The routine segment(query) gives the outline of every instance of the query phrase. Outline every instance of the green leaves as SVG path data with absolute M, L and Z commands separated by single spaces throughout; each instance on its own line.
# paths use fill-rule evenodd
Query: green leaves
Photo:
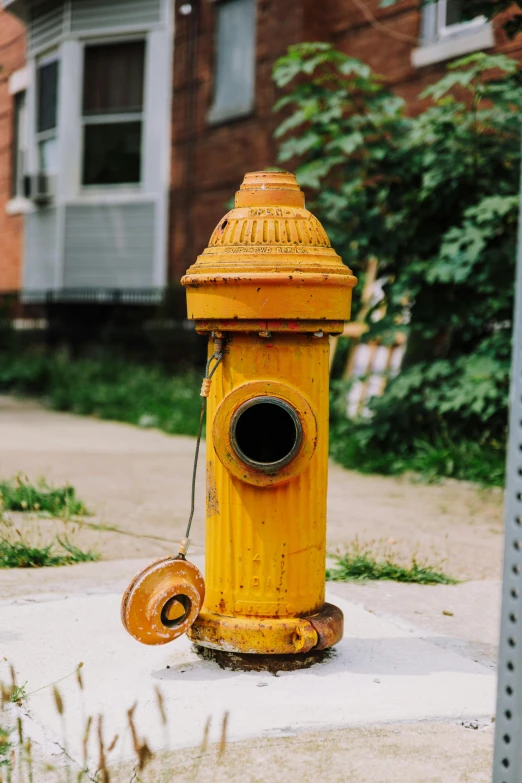
M 468 208 L 464 213 L 463 223 L 448 230 L 442 239 L 439 255 L 432 263 L 426 273 L 426 278 L 429 283 L 441 282 L 458 284 L 464 282 L 472 272 L 475 265 L 483 260 L 488 243 L 496 236 L 502 236 L 506 229 L 505 220 L 517 221 L 519 197 L 515 196 L 493 196 L 485 198 L 475 206 Z
M 482 80 L 485 74 L 492 71 L 499 71 L 504 75 L 514 75 L 518 69 L 518 62 L 502 54 L 492 55 L 482 52 L 476 52 L 447 65 L 448 73 L 437 82 L 424 90 L 421 94 L 420 98 L 431 97 L 436 101 L 440 100 L 455 88 L 460 88 L 473 93 L 486 94 L 489 86 Z
M 451 64 L 444 76 L 422 93 L 431 103 L 418 117 L 407 117 L 403 101 L 385 88 L 382 79 L 366 66 L 322 43 L 295 46 L 274 65 L 274 79 L 286 89 L 278 108 L 286 114 L 275 135 L 280 139 L 280 159 L 295 170 L 300 184 L 307 189 L 307 201 L 323 223 L 335 248 L 361 279 L 355 293 L 354 312 L 364 283 L 364 271 L 370 256 L 379 258 L 379 274 L 383 282 L 385 316 L 371 322 L 367 338 L 389 340 L 395 330 L 409 328 L 409 338 L 403 371 L 388 387 L 383 397 L 373 400 L 371 420 L 356 427 L 365 448 L 418 453 L 418 442 L 465 438 L 482 443 L 502 443 L 505 435 L 520 162 L 521 80 L 517 62 L 505 56 L 474 53 Z M 452 461 L 444 455 L 441 466 Z

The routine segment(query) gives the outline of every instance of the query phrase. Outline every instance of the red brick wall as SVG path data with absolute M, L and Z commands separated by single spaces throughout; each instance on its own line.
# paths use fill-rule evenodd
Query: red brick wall
M 193 84 L 187 69 L 189 18 L 176 14 L 173 99 L 171 222 L 170 230 L 169 271 L 171 280 L 177 280 L 206 245 L 213 229 L 225 211 L 225 204 L 233 195 L 245 172 L 276 165 L 276 150 L 272 135 L 278 120 L 271 110 L 277 94 L 270 78 L 272 63 L 292 43 L 317 40 L 329 41 L 343 51 L 368 63 L 375 71 L 388 77 L 390 86 L 407 100 L 412 113 L 421 109 L 419 93 L 429 84 L 437 80 L 445 70 L 444 63 L 417 69 L 411 65 L 411 52 L 418 45 L 420 18 L 417 0 L 406 0 L 387 8 L 380 8 L 380 0 L 287 0 L 257 0 L 256 85 L 256 107 L 252 116 L 213 128 L 208 126 L 205 119 L 212 97 L 215 9 L 214 3 L 201 1 L 201 20 L 198 40 L 199 50 L 195 88 L 197 96 L 197 118 L 195 134 L 191 134 L 187 121 L 187 100 Z M 500 17 L 495 23 L 497 50 L 522 59 L 522 35 L 514 42 L 507 41 Z M 195 163 L 191 191 L 186 188 L 187 152 L 192 137 Z M 187 203 L 192 205 L 188 219 L 185 207 Z M 181 5 L 182 0 L 176 0 L 176 8 Z
M 193 84 L 188 68 L 188 52 L 191 17 L 184 17 L 177 13 L 182 0 L 176 0 L 176 30 L 174 49 L 171 203 L 169 270 L 171 279 L 177 280 L 205 247 L 215 226 L 226 210 L 226 204 L 240 185 L 244 173 L 276 165 L 276 150 L 273 138 L 273 131 L 278 122 L 272 110 L 277 94 L 270 77 L 273 61 L 284 53 L 290 44 L 315 39 L 321 35 L 322 25 L 317 14 L 312 16 L 307 8 L 315 3 L 308 0 L 257 0 L 256 74 L 255 107 L 251 116 L 212 127 L 207 124 L 206 116 L 212 101 L 214 58 L 215 4 L 206 0 L 200 0 L 200 17 L 198 41 L 197 78 Z M 189 127 L 188 112 L 189 94 L 194 87 L 196 95 L 196 131 L 193 135 Z M 187 162 L 190 158 L 189 145 L 193 143 L 194 166 L 187 191 Z M 187 201 L 192 205 L 188 219 L 186 212 Z
M 339 49 L 366 62 L 378 73 L 387 77 L 392 88 L 406 99 L 412 112 L 418 111 L 423 106 L 418 96 L 424 88 L 438 79 L 445 72 L 447 63 L 440 63 L 416 69 L 411 64 L 411 51 L 418 46 L 421 20 L 417 0 L 406 0 L 387 8 L 380 8 L 380 0 L 328 0 L 327 18 L 326 23 L 330 31 L 330 40 Z M 506 15 L 501 15 L 494 22 L 496 50 L 512 57 L 522 58 L 522 34 L 510 43 L 501 27 Z M 365 15 L 361 9 L 363 4 L 367 10 Z
M 22 216 L 10 216 L 6 214 L 6 203 L 11 197 L 11 167 L 13 116 L 13 96 L 9 95 L 8 88 L 9 77 L 12 72 L 24 66 L 25 60 L 25 31 L 23 25 L 8 13 L 0 9 L 0 291 L 17 290 L 20 284 L 22 248 Z
M 200 12 L 195 80 L 189 70 L 189 34 L 191 19 L 177 13 L 183 0 L 176 0 L 176 27 L 174 47 L 169 265 L 169 279 L 176 281 L 206 245 L 213 229 L 226 210 L 226 204 L 238 187 L 245 172 L 276 165 L 276 150 L 272 133 L 279 120 L 271 111 L 277 95 L 270 77 L 273 62 L 292 44 L 307 40 L 328 40 L 342 50 L 369 63 L 376 71 L 387 76 L 392 87 L 407 100 L 413 112 L 420 107 L 418 96 L 424 87 L 438 78 L 445 68 L 443 64 L 416 69 L 411 66 L 411 51 L 416 45 L 421 22 L 416 0 L 406 0 L 389 8 L 379 8 L 380 0 L 287 0 L 257 0 L 256 81 L 255 108 L 251 116 L 212 127 L 208 126 L 206 118 L 212 99 L 214 61 L 215 5 L 207 0 L 199 0 Z M 0 291 L 19 287 L 22 250 L 22 216 L 7 216 L 5 206 L 11 195 L 11 148 L 14 100 L 8 93 L 8 75 L 24 65 L 25 53 L 24 27 L 13 17 L 0 9 Z M 495 22 L 497 50 L 522 59 L 522 34 L 512 43 L 506 39 L 500 19 Z M 193 88 L 195 93 L 195 130 L 190 127 L 189 100 Z M 191 153 L 193 162 L 190 184 L 186 181 Z M 375 18 L 368 20 L 368 11 Z

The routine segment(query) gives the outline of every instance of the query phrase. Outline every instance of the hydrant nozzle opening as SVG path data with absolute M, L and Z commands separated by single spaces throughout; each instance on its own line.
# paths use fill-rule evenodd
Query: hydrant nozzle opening
M 177 594 L 169 599 L 164 605 L 161 614 L 161 621 L 166 628 L 173 628 L 182 623 L 188 615 L 192 607 L 192 603 L 189 597 L 183 594 Z
M 230 427 L 230 438 L 232 446 L 238 457 L 248 465 L 258 470 L 274 472 L 290 463 L 298 453 L 303 439 L 303 430 L 299 415 L 292 405 L 281 399 L 275 397 L 261 396 L 247 401 L 240 406 L 232 417 Z

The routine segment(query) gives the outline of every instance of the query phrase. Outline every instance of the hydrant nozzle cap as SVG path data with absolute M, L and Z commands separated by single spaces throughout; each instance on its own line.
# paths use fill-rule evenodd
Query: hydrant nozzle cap
M 239 190 L 235 196 L 235 208 L 245 207 L 284 206 L 304 208 L 305 204 L 304 194 L 300 189 L 294 174 L 287 172 L 280 172 L 260 171 L 246 174 Z

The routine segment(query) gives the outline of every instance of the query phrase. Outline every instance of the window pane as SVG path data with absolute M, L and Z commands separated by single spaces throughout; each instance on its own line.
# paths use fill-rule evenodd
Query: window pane
M 217 121 L 249 113 L 253 107 L 255 72 L 255 0 L 227 0 L 217 4 L 217 53 L 215 71 L 214 103 L 209 115 L 209 121 Z
M 25 149 L 26 131 L 25 127 L 26 115 L 26 95 L 25 90 L 14 94 L 13 134 L 12 153 L 12 182 L 11 187 L 13 196 L 22 195 L 23 191 L 23 178 L 25 166 Z
M 37 126 L 37 131 L 41 132 L 53 129 L 57 126 L 57 112 L 58 82 L 59 64 L 57 60 L 38 67 L 38 87 Z
M 447 0 L 446 7 L 446 26 L 450 27 L 449 26 L 461 23 L 463 21 L 462 6 L 461 0 Z
M 56 138 L 50 138 L 40 142 L 38 146 L 39 150 L 39 171 L 43 173 L 57 173 L 57 155 L 58 151 Z
M 83 181 L 85 185 L 100 185 L 126 183 L 139 183 L 141 176 L 140 167 L 141 135 L 141 122 L 87 124 L 84 128 L 84 158 Z
M 145 45 L 144 40 L 117 44 L 86 46 L 85 51 L 83 97 L 83 115 L 108 114 L 126 112 L 141 112 L 143 104 L 144 66 Z

